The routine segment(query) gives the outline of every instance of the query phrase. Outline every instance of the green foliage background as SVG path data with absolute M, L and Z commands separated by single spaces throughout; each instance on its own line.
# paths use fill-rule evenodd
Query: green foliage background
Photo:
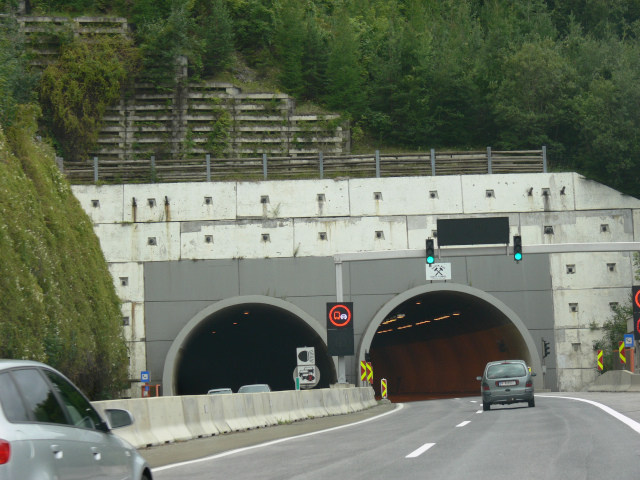
M 177 56 L 188 57 L 190 80 L 207 79 L 229 72 L 240 73 L 247 64 L 258 76 L 299 99 L 315 103 L 351 118 L 354 131 L 364 131 L 367 147 L 420 150 L 432 148 L 478 149 L 490 146 L 496 149 L 527 149 L 547 146 L 551 167 L 557 170 L 573 170 L 634 196 L 640 195 L 640 0 L 112 0 L 32 0 L 30 14 L 105 15 L 126 16 L 132 23 L 143 67 L 139 75 L 130 70 L 127 76 L 172 87 Z M 82 126 L 85 142 L 95 141 L 94 127 Z M 0 0 L 0 10 L 15 10 L 16 0 Z M 68 126 L 68 99 L 48 112 L 63 111 Z M 63 128 L 65 140 L 58 139 L 61 144 L 70 141 L 68 130 Z M 98 104 L 111 97 L 98 95 Z M 99 124 L 100 114 L 90 118 Z
M 70 186 L 55 164 L 53 150 L 45 144 L 35 140 L 37 108 L 22 106 L 15 125 L 0 131 L 0 358 L 32 359 L 48 363 L 62 371 L 81 387 L 91 399 L 113 398 L 122 388 L 128 388 L 128 351 L 123 336 L 120 303 L 92 224 L 73 195 Z

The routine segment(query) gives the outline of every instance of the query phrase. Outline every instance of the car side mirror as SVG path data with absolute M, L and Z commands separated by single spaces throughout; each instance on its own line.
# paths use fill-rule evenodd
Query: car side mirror
M 481 376 L 477 376 L 476 378 L 479 382 L 480 380 L 481 382 L 482 378 Z
M 124 427 L 132 425 L 135 421 L 133 416 L 129 411 L 121 409 L 106 409 L 104 412 L 107 417 L 111 429 L 115 429 Z
M 533 377 L 537 375 L 536 373 L 531 373 L 532 378 Z

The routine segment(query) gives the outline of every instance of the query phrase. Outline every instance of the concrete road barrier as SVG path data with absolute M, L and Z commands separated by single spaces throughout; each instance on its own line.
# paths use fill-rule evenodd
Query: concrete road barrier
M 104 417 L 104 409 L 115 408 L 130 410 L 136 422 L 131 426 L 113 431 L 137 447 L 143 447 L 236 431 L 258 428 L 281 423 L 287 423 L 309 418 L 343 414 L 368 408 L 376 404 L 373 391 L 370 387 L 356 388 L 352 387 L 302 391 L 284 391 L 254 394 L 234 394 L 162 397 L 94 402 L 96 408 Z

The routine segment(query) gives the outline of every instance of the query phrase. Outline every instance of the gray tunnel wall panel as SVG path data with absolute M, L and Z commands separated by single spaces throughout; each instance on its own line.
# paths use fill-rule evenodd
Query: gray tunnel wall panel
M 335 265 L 332 257 L 305 257 L 301 258 L 282 258 L 151 262 L 145 263 L 145 307 L 147 342 L 147 363 L 155 378 L 162 378 L 167 353 L 178 332 L 199 312 L 220 300 L 237 296 L 252 295 L 273 296 L 294 304 L 316 319 L 320 325 L 325 326 L 326 302 L 335 300 Z M 494 257 L 472 257 L 451 259 L 454 282 L 472 286 L 488 293 L 504 303 L 520 317 L 537 343 L 541 334 L 553 337 L 553 307 L 548 255 L 529 256 L 518 265 L 507 255 Z M 344 263 L 343 268 L 344 300 L 354 302 L 356 349 L 369 324 L 380 308 L 395 296 L 416 286 L 427 284 L 424 259 L 401 259 Z M 547 386 L 556 386 L 555 363 L 552 358 L 547 358 L 548 371 Z M 348 381 L 355 383 L 356 357 L 350 357 L 347 363 Z

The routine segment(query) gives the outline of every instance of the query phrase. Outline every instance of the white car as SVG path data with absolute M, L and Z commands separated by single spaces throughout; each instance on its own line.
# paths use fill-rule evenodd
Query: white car
M 105 411 L 109 421 L 104 421 L 83 394 L 61 373 L 44 364 L 30 361 L 0 359 L 0 480 L 47 479 L 113 479 L 152 480 L 151 469 L 146 461 L 130 443 L 112 433 L 113 429 L 133 424 L 133 417 L 128 411 L 113 409 Z

